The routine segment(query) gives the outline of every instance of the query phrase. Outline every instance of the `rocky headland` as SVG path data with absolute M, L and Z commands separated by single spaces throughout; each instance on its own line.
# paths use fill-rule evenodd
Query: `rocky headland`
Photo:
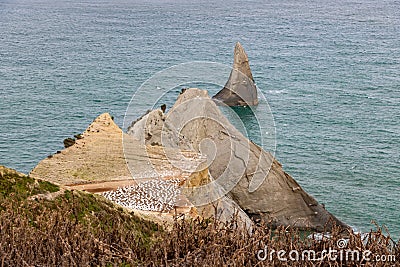
M 218 106 L 221 103 L 232 106 L 258 105 L 257 89 L 251 72 L 247 55 L 240 43 L 236 43 L 234 54 L 234 64 L 229 78 L 224 88 L 211 99 L 206 90 L 194 88 L 182 90 L 174 105 L 166 113 L 166 107 L 150 111 L 146 114 L 137 114 L 139 118 L 131 124 L 126 133 L 119 128 L 108 113 L 102 114 L 93 121 L 84 132 L 75 139 L 64 141 L 65 149 L 42 160 L 29 174 L 33 178 L 45 179 L 66 189 L 75 189 L 100 194 L 131 210 L 171 222 L 172 215 L 185 214 L 192 218 L 201 217 L 206 218 L 216 216 L 221 220 L 229 222 L 235 215 L 247 229 L 254 223 L 265 222 L 272 228 L 281 226 L 320 231 L 330 231 L 335 225 L 345 228 L 349 227 L 331 214 L 315 199 L 306 192 L 302 188 L 291 176 L 284 171 L 281 164 L 268 152 L 242 135 L 221 112 Z
M 166 147 L 178 149 L 190 150 L 204 154 L 207 158 L 210 180 L 214 182 L 212 186 L 206 188 L 206 195 L 211 200 L 218 197 L 218 192 L 224 192 L 224 196 L 235 202 L 254 221 L 262 220 L 268 222 L 273 228 L 281 225 L 294 227 L 302 229 L 329 230 L 336 224 L 345 228 L 348 227 L 331 214 L 311 196 L 305 192 L 299 184 L 288 174 L 284 172 L 280 163 L 269 153 L 243 136 L 228 120 L 209 96 L 206 90 L 193 88 L 184 90 L 179 96 L 173 107 L 165 114 L 156 110 L 149 113 L 130 127 L 127 133 L 146 144 L 161 144 Z M 192 196 L 189 191 L 188 198 L 197 203 L 199 197 L 204 197 L 204 192 L 196 192 Z
M 306 251 L 319 251 L 323 248 L 336 248 L 342 239 L 348 248 L 359 251 L 370 251 L 375 255 L 392 255 L 393 262 L 400 257 L 399 244 L 384 234 L 380 227 L 366 235 L 355 234 L 350 227 L 338 219 L 306 191 L 286 172 L 273 154 L 247 138 L 221 112 L 220 105 L 234 106 L 238 109 L 258 105 L 257 90 L 250 68 L 248 58 L 240 43 L 235 45 L 233 69 L 223 89 L 211 98 L 206 90 L 195 88 L 184 88 L 169 111 L 165 105 L 144 114 L 137 114 L 138 119 L 132 121 L 125 132 L 116 124 L 110 114 L 104 113 L 93 120 L 84 132 L 64 140 L 64 149 L 42 160 L 28 175 L 0 166 L 0 244 L 1 266 L 243 266 L 292 266 L 293 262 L 260 260 L 259 255 L 276 249 Z M 353 262 L 332 261 L 324 257 L 319 261 L 322 265 L 353 266 Z M 295 262 L 298 266 L 315 266 L 315 258 Z M 312 234 L 305 238 L 304 230 Z M 382 262 L 381 266 L 390 266 Z
M 211 217 L 215 215 L 215 206 L 220 220 L 229 221 L 237 213 L 246 226 L 261 220 L 268 222 L 271 227 L 288 226 L 302 229 L 329 230 L 334 225 L 348 227 L 332 215 L 300 186 L 290 175 L 284 172 L 280 163 L 269 153 L 243 136 L 224 116 L 205 90 L 192 88 L 183 91 L 179 96 L 174 106 L 166 113 L 161 110 L 153 110 L 131 125 L 128 132 L 124 133 L 114 122 L 109 114 L 105 113 L 96 118 L 76 142 L 61 151 L 41 161 L 30 173 L 30 177 L 44 179 L 68 189 L 82 190 L 94 193 L 101 193 L 115 191 L 119 188 L 132 188 L 150 180 L 172 181 L 177 183 L 180 192 L 173 200 L 174 209 L 145 210 L 131 205 L 126 207 L 148 215 L 156 215 L 157 219 L 170 218 L 177 212 L 192 216 Z M 123 198 L 135 198 L 135 189 Z M 193 121 L 192 117 L 201 118 Z

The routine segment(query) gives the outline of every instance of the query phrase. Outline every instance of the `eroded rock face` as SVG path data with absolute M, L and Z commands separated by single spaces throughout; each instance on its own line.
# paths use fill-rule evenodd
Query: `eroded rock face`
M 45 179 L 51 182 L 63 185 L 101 181 L 106 181 L 130 179 L 130 173 L 126 165 L 122 147 L 122 131 L 114 122 L 108 113 L 104 113 L 96 118 L 75 143 L 56 154 L 43 160 L 29 173 L 31 177 Z
M 197 152 L 178 150 L 170 147 L 166 148 L 155 145 L 146 145 L 126 134 L 116 125 L 108 113 L 104 113 L 96 118 L 76 142 L 67 148 L 43 160 L 30 172 L 30 176 L 40 178 L 63 185 L 120 181 L 158 178 L 163 179 L 179 179 L 183 181 L 190 181 L 194 187 L 199 175 L 203 179 L 208 179 L 208 171 L 205 165 L 206 158 Z M 197 178 L 191 181 L 191 175 Z M 125 144 L 123 148 L 123 138 Z
M 241 44 L 237 41 L 234 51 L 234 60 L 233 67 L 228 80 L 223 89 L 216 94 L 213 98 L 217 103 L 221 103 L 225 104 L 229 106 L 250 106 L 258 104 L 257 89 L 255 85 L 253 77 L 250 69 L 248 57 Z
M 109 191 L 115 191 L 119 188 L 133 188 L 140 183 L 153 184 L 151 180 L 170 180 L 188 188 L 194 188 L 209 183 L 209 172 L 206 164 L 207 158 L 197 152 L 156 145 L 162 141 L 147 138 L 142 139 L 147 141 L 148 145 L 123 132 L 114 122 L 108 113 L 104 113 L 95 119 L 82 135 L 69 147 L 41 161 L 30 173 L 30 177 L 42 179 L 58 184 L 68 189 L 84 190 L 89 192 L 98 193 Z M 176 197 L 176 203 L 172 203 L 175 209 L 168 209 L 164 214 L 153 214 L 149 211 L 144 210 L 136 211 L 147 216 L 152 220 L 156 218 L 158 223 L 161 219 L 169 223 L 173 223 L 172 217 L 175 213 L 186 214 L 190 217 L 203 216 L 214 216 L 208 211 L 212 209 L 202 210 L 197 210 L 184 194 L 180 194 Z M 159 125 L 158 118 L 163 119 L 163 114 L 160 110 L 150 112 L 146 118 L 154 125 Z M 230 220 L 234 212 L 227 200 L 221 200 L 220 208 L 228 208 L 223 212 L 224 217 Z M 157 127 L 146 132 L 146 136 L 160 136 Z M 241 210 L 241 215 L 246 224 L 251 224 L 251 219 Z M 134 124 L 136 128 L 144 127 L 141 120 Z M 132 205 L 132 207 L 140 207 L 140 205 Z M 135 134 L 134 130 L 130 133 Z
M 139 141 L 143 144 L 145 143 L 147 144 L 154 145 L 163 146 L 162 143 L 169 142 L 175 144 L 179 138 L 177 136 L 175 131 L 169 131 L 169 135 L 162 136 L 162 130 L 166 130 L 168 129 L 163 129 L 166 116 L 161 109 L 156 109 L 149 112 L 140 119 L 136 121 L 128 128 L 127 133 L 135 139 Z M 166 140 L 165 138 L 169 138 L 171 140 Z M 165 146 L 168 147 L 173 147 L 171 146 Z M 163 138 L 163 141 L 160 139 Z
M 218 201 L 214 199 L 222 198 L 224 194 L 228 194 L 233 201 L 250 216 L 262 218 L 274 226 L 284 225 L 300 228 L 311 228 L 317 230 L 329 230 L 333 224 L 348 227 L 327 211 L 311 196 L 305 192 L 297 182 L 288 174 L 284 172 L 280 163 L 269 153 L 247 139 L 230 123 L 204 90 L 194 89 L 188 89 L 178 97 L 177 101 L 165 116 L 162 124 L 153 125 L 150 121 L 139 123 L 134 132 L 140 137 L 141 132 L 143 136 L 147 128 L 152 129 L 157 128 L 156 132 L 162 136 L 153 136 L 144 142 L 148 143 L 154 140 L 161 140 L 163 146 L 179 149 L 184 148 L 190 148 L 207 156 L 208 167 L 214 187 L 207 187 L 206 194 L 210 201 Z M 194 202 L 196 202 L 196 196 L 203 194 L 200 192 L 194 192 Z M 146 128 L 140 129 L 139 125 Z

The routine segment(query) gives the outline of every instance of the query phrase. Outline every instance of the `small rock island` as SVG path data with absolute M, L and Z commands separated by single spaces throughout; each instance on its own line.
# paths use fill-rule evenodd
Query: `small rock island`
M 222 103 L 229 106 L 254 106 L 258 104 L 257 90 L 250 67 L 248 57 L 244 49 L 238 41 L 235 46 L 234 53 L 234 61 L 232 69 L 228 80 L 225 85 L 223 89 L 213 96 L 213 99 L 218 103 Z

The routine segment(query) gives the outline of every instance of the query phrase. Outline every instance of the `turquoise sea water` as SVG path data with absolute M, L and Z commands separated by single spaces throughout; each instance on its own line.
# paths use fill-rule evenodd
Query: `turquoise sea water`
M 99 113 L 110 112 L 121 127 L 126 108 L 134 91 L 153 74 L 173 65 L 195 60 L 212 61 L 230 65 L 235 42 L 240 41 L 248 53 L 253 74 L 258 86 L 267 97 L 275 118 L 277 130 L 277 156 L 286 170 L 310 193 L 326 205 L 327 209 L 344 221 L 364 231 L 370 229 L 372 219 L 387 226 L 394 236 L 400 237 L 400 40 L 400 1 L 343 0 L 325 1 L 234 1 L 228 4 L 221 1 L 211 3 L 200 1 L 98 1 L 0 0 L 0 164 L 28 172 L 39 161 L 62 147 L 62 140 L 82 131 Z

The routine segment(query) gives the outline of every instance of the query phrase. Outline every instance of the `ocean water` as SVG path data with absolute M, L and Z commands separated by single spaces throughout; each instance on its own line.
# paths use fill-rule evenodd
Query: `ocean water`
M 165 0 L 149 1 L 130 0 L 98 1 L 0 0 L 0 164 L 28 173 L 40 160 L 62 148 L 63 139 L 83 131 L 96 116 L 104 112 L 110 112 L 121 127 L 125 111 L 135 90 L 152 75 L 174 65 L 191 61 L 211 61 L 231 65 L 234 42 L 240 41 L 248 53 L 255 81 L 267 98 L 275 119 L 276 129 L 276 156 L 285 168 L 301 185 L 330 211 L 345 222 L 363 231 L 373 228 L 371 220 L 386 226 L 394 237 L 400 237 L 400 23 L 400 0 L 338 0 L 328 1 L 290 0 L 214 2 Z

